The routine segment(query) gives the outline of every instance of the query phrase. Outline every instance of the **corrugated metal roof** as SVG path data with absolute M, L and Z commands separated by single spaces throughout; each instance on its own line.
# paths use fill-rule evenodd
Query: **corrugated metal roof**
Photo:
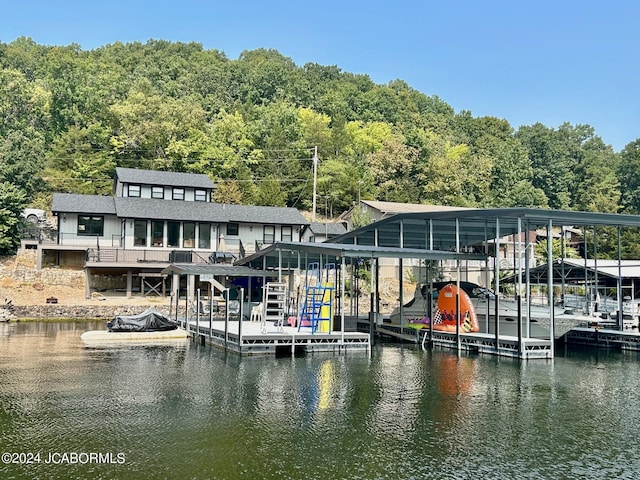
M 619 226 L 640 227 L 640 215 L 630 215 L 521 208 L 506 208 L 502 209 L 475 209 L 398 214 L 352 231 L 331 240 L 336 243 L 356 243 L 362 245 L 372 245 L 417 248 L 432 248 L 436 250 L 454 251 L 459 247 L 482 245 L 485 241 L 517 234 L 519 230 L 528 231 L 546 227 L 550 224 L 555 227 L 566 226 L 591 228 L 595 226 Z
M 464 210 L 469 209 L 464 207 L 423 204 L 418 204 L 395 202 L 365 200 L 361 200 L 360 202 L 378 210 L 384 214 L 414 213 L 419 212 L 448 211 L 455 210 Z
M 331 259 L 352 258 L 356 259 L 385 258 L 404 258 L 438 260 L 450 259 L 471 260 L 485 260 L 485 256 L 475 254 L 446 251 L 390 247 L 380 247 L 361 245 L 329 243 L 325 242 L 317 243 L 277 242 L 250 256 L 236 261 L 236 265 L 243 265 L 268 268 L 276 268 L 281 264 L 282 268 L 297 267 L 299 262 L 305 263 L 319 262 L 322 255 L 324 264 Z
M 122 182 L 135 184 L 156 185 L 184 187 L 211 189 L 215 189 L 215 184 L 211 181 L 207 175 L 201 174 L 152 170 L 147 170 L 118 167 L 116 169 L 116 178 Z
M 193 275 L 211 275 L 218 276 L 241 277 L 253 277 L 272 276 L 274 272 L 269 272 L 262 270 L 243 266 L 239 266 L 224 264 L 173 264 L 163 269 L 161 273 L 166 274 Z

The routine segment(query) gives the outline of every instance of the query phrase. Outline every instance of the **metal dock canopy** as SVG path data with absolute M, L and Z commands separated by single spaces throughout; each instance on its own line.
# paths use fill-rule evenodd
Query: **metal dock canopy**
M 324 243 L 277 242 L 250 256 L 237 261 L 235 265 L 241 265 L 264 269 L 285 268 L 297 268 L 312 262 L 319 262 L 320 258 L 325 260 L 333 258 L 407 258 L 433 260 L 485 260 L 486 256 L 475 253 L 431 250 L 419 248 L 383 247 L 378 246 L 334 243 Z
M 468 209 L 407 213 L 399 213 L 366 226 L 354 230 L 332 239 L 334 243 L 429 249 L 444 251 L 454 251 L 468 247 L 482 245 L 485 241 L 516 234 L 521 230 L 532 230 L 541 228 L 567 226 L 580 227 L 607 226 L 640 228 L 640 216 L 636 215 L 569 211 L 526 208 L 498 208 L 494 209 Z

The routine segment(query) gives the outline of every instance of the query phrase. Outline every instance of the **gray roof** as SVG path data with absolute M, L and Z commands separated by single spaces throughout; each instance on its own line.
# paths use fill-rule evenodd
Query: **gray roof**
M 424 212 L 445 211 L 458 210 L 466 210 L 466 207 L 450 206 L 426 204 L 418 204 L 368 200 L 360 200 L 361 203 L 378 210 L 384 214 L 392 214 L 405 213 Z
M 218 276 L 241 277 L 254 277 L 271 276 L 274 272 L 269 272 L 259 269 L 251 268 L 244 266 L 238 266 L 219 264 L 186 264 L 174 263 L 162 270 L 162 274 L 197 275 L 211 275 Z
M 223 206 L 226 213 L 228 222 L 247 223 L 272 223 L 290 225 L 308 225 L 309 223 L 300 213 L 297 209 L 290 207 L 256 206 L 238 205 L 231 205 L 227 204 Z
M 300 264 L 302 257 L 304 262 L 331 262 L 341 258 L 361 259 L 370 258 L 415 258 L 435 260 L 453 259 L 468 260 L 484 260 L 485 256 L 477 254 L 407 248 L 370 246 L 366 245 L 340 244 L 324 242 L 320 243 L 290 242 L 277 242 L 249 256 L 236 261 L 235 265 L 254 267 L 277 268 L 282 261 L 282 266 L 294 267 Z
M 331 240 L 337 243 L 356 243 L 360 245 L 373 245 L 415 248 L 431 248 L 439 250 L 455 250 L 458 242 L 461 247 L 467 246 L 482 245 L 485 241 L 509 235 L 516 235 L 520 229 L 525 231 L 543 228 L 550 224 L 554 227 L 566 226 L 591 228 L 595 226 L 624 226 L 640 228 L 640 216 L 618 214 L 520 208 L 497 208 L 495 209 L 474 209 L 398 214 L 349 232 Z
M 208 189 L 215 189 L 215 184 L 204 174 L 160 171 L 156 170 L 147 170 L 117 167 L 116 170 L 116 179 L 124 183 L 186 187 Z
M 341 223 L 335 223 L 311 222 L 309 228 L 311 232 L 315 235 L 323 235 L 334 236 L 343 234 L 347 231 L 345 226 Z
M 61 213 L 65 212 L 72 213 L 101 214 L 116 214 L 116 209 L 113 197 L 109 196 L 85 195 L 61 193 L 54 193 L 53 196 L 51 209 L 53 213 Z
M 309 223 L 295 208 L 258 206 L 232 205 L 204 202 L 170 200 L 126 197 L 113 197 L 54 193 L 51 212 L 62 213 L 112 214 L 120 218 L 132 218 L 166 220 L 226 223 L 251 223 L 289 225 L 308 225 Z
M 131 218 L 184 221 L 215 222 L 227 222 L 223 205 L 214 203 L 157 199 L 122 197 L 115 197 L 117 216 L 121 218 Z

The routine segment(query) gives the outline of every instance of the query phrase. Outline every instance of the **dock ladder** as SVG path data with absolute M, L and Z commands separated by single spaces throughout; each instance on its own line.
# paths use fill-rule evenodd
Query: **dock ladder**
M 298 322 L 298 332 L 302 328 L 310 328 L 312 333 L 316 333 L 318 330 L 330 333 L 332 328 L 332 321 L 334 308 L 333 303 L 336 278 L 336 271 L 335 264 L 326 264 L 324 269 L 321 272 L 319 263 L 309 263 L 305 276 L 304 299 Z

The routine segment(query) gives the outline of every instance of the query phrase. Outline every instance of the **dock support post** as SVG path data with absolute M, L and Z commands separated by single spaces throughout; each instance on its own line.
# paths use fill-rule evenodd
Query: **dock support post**
M 238 351 L 241 355 L 242 351 L 242 325 L 243 321 L 244 299 L 244 288 L 240 288 L 239 293 L 239 297 L 240 306 L 239 310 L 238 327 Z
M 200 333 L 199 326 L 200 308 L 200 300 L 201 298 L 200 293 L 200 289 L 197 289 L 196 302 L 196 334 L 199 335 Z

